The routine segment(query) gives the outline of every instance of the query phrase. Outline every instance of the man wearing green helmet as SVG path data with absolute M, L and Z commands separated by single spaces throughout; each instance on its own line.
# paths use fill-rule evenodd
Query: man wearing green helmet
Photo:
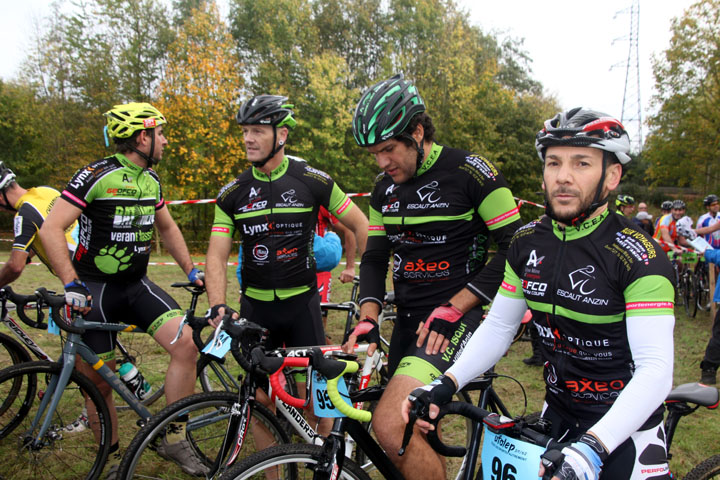
M 371 334 L 382 306 L 389 256 L 393 257 L 393 279 L 398 315 L 390 345 L 389 368 L 394 375 L 374 413 L 384 421 L 373 425 L 379 440 L 406 477 L 445 478 L 443 459 L 418 437 L 414 437 L 403 457 L 396 457 L 405 424 L 397 414 L 399 404 L 415 388 L 432 381 L 451 365 L 482 318 L 483 308 L 495 294 L 502 280 L 506 252 L 514 231 L 521 226 L 518 210 L 504 177 L 494 164 L 479 155 L 435 143 L 435 128 L 416 87 L 400 74 L 373 86 L 364 93 L 355 110 L 352 128 L 356 142 L 371 153 L 384 173 L 378 177 L 371 198 L 369 243 L 361 264 L 361 320 L 345 347 L 349 351 L 355 340 Z M 490 237 L 497 243 L 497 253 L 486 266 Z
M 156 227 L 165 246 L 191 282 L 202 285 L 202 272 L 195 268 L 181 232 L 168 211 L 157 174 L 151 167 L 160 161 L 167 142 L 162 128 L 167 119 L 155 108 L 146 102 L 117 105 L 104 114 L 107 120 L 107 132 L 114 141 L 116 153 L 79 169 L 67 185 L 41 228 L 40 235 L 53 267 L 65 285 L 65 297 L 68 304 L 85 314 L 88 320 L 102 322 L 125 322 L 129 319 L 152 336 L 171 355 L 165 381 L 166 400 L 169 404 L 193 393 L 195 382 L 195 363 L 198 352 L 192 340 L 189 326 L 182 337 L 172 344 L 182 318 L 182 312 L 177 303 L 146 276 L 153 232 Z M 177 462 L 186 473 L 203 476 L 208 470 L 196 454 L 185 437 L 184 423 L 170 426 L 157 451 L 162 457 Z M 110 409 L 113 428 L 111 452 L 106 469 L 107 478 L 114 478 L 116 463 L 119 459 L 117 423 L 111 387 L 88 365 L 80 361 L 76 367 L 93 380 L 103 394 Z M 114 368 L 114 336 L 105 332 L 87 331 L 82 338 L 110 367 Z M 79 243 L 71 262 L 62 235 L 66 228 L 79 218 Z
M 623 194 L 619 194 L 616 199 L 615 204 L 617 213 L 621 214 L 621 215 L 630 220 L 635 209 L 635 201 L 632 196 Z

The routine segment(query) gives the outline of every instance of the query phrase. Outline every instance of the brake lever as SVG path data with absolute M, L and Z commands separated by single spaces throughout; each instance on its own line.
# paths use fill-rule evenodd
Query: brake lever
M 403 456 L 413 434 L 414 425 L 418 418 L 426 417 L 428 413 L 428 407 L 424 402 L 418 401 L 418 398 L 411 394 L 410 397 L 414 397 L 411 401 L 413 405 L 408 415 L 409 419 L 404 432 L 401 446 L 398 452 L 398 456 Z
M 220 321 L 215 329 L 213 337 L 211 342 L 212 346 L 213 349 L 222 347 L 222 341 L 219 340 L 219 335 L 220 333 L 223 329 L 223 321 Z
M 188 314 L 184 315 L 174 338 L 170 343 L 171 345 L 175 344 L 177 340 L 178 340 L 182 337 L 183 333 L 184 326 L 189 324 L 188 320 L 187 319 L 187 315 Z

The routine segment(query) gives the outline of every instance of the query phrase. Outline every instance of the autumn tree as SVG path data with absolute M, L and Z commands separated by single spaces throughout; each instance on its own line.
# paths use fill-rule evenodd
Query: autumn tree
M 672 36 L 669 47 L 662 56 L 654 60 L 654 71 L 657 94 L 652 101 L 658 112 L 647 119 L 652 130 L 646 142 L 644 154 L 650 165 L 649 172 L 655 184 L 693 187 L 703 192 L 717 191 L 720 181 L 720 175 L 717 168 L 720 149 L 720 0 L 701 0 L 689 7 L 683 16 L 672 20 Z
M 220 17 L 216 4 L 210 1 L 203 3 L 201 9 L 192 10 L 191 14 L 178 28 L 174 41 L 169 47 L 167 63 L 157 105 L 169 121 L 166 131 L 169 143 L 158 169 L 164 182 L 167 198 L 214 198 L 221 187 L 247 166 L 239 127 L 235 121 L 241 89 L 243 85 L 243 69 L 234 53 L 234 43 L 227 27 Z M 173 207 L 180 223 L 190 224 L 193 232 L 209 232 L 208 224 L 212 218 L 212 209 L 193 206 L 185 209 Z

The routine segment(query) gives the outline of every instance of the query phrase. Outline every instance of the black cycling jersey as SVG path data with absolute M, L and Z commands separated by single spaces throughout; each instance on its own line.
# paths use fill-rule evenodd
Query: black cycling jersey
M 361 303 L 372 301 L 382 305 L 388 261 L 391 254 L 393 259 L 393 281 L 397 304 L 400 310 L 413 311 L 427 310 L 447 301 L 465 286 L 487 303 L 494 297 L 502 278 L 506 251 L 515 230 L 521 225 L 518 210 L 504 177 L 490 161 L 468 152 L 434 144 L 428 157 L 423 163 L 416 176 L 401 184 L 395 184 L 390 176 L 384 174 L 378 177 L 371 197 L 370 226 L 367 248 L 361 263 Z M 486 266 L 491 235 L 498 243 L 498 252 Z
M 673 315 L 674 292 L 671 267 L 667 257 L 658 246 L 646 233 L 624 217 L 607 212 L 587 220 L 578 227 L 562 228 L 548 217 L 528 224 L 516 232 L 508 254 L 505 277 L 499 293 L 512 298 L 524 298 L 532 311 L 534 323 L 540 334 L 542 352 L 546 362 L 544 371 L 547 404 L 569 421 L 578 422 L 586 429 L 597 422 L 609 409 L 633 376 L 634 364 L 628 339 L 626 322 L 634 316 Z
M 305 292 L 316 286 L 315 261 L 313 254 L 314 231 L 320 206 L 325 206 L 336 218 L 342 218 L 354 205 L 327 174 L 310 166 L 306 162 L 286 156 L 280 165 L 267 176 L 254 167 L 245 171 L 221 190 L 217 198 L 214 221 L 211 235 L 231 237 L 235 231 L 239 232 L 242 245 L 242 287 L 245 294 L 259 300 L 270 301 L 277 297 L 283 299 Z
M 101 281 L 137 281 L 146 274 L 151 248 L 155 211 L 165 206 L 158 175 L 151 169 L 143 169 L 119 153 L 87 165 L 76 172 L 60 196 L 83 211 L 79 219 L 79 244 L 73 256 L 73 264 L 80 278 Z

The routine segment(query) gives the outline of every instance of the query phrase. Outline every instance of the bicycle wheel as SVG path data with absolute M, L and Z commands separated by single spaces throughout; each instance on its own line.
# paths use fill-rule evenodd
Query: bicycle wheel
M 203 356 L 198 361 L 198 376 L 203 392 L 221 391 L 238 392 L 239 386 L 239 377 L 244 371 L 236 362 L 227 360 L 230 356 L 229 354 L 225 359 L 217 360 L 211 357 Z
M 712 296 L 710 290 L 709 273 L 707 264 L 703 263 L 699 267 L 696 273 L 696 301 L 698 308 L 704 311 L 709 311 L 711 307 Z
M 685 284 L 683 280 L 683 276 L 679 272 L 677 265 L 674 265 L 675 280 L 676 290 L 676 305 L 679 306 L 684 305 L 685 299 L 685 294 L 684 290 L 685 288 Z
M 236 480 L 260 478 L 307 479 L 313 478 L 315 467 L 318 463 L 318 459 L 322 458 L 323 447 L 318 445 L 296 444 L 278 446 L 264 450 L 247 458 L 230 469 L 221 476 L 219 480 Z M 356 463 L 345 457 L 342 471 L 338 478 L 350 480 L 369 480 L 370 478 Z
M 220 453 L 221 446 L 226 435 L 230 414 L 238 400 L 238 394 L 223 391 L 196 394 L 175 402 L 158 413 L 137 433 L 125 452 L 120 468 L 118 478 L 167 479 L 185 478 L 186 476 L 179 466 L 160 457 L 156 452 L 157 447 L 163 439 L 167 425 L 171 422 L 176 422 L 180 416 L 188 415 L 187 430 L 187 437 L 193 449 L 206 466 L 210 467 Z M 290 442 L 289 435 L 284 431 L 272 412 L 258 403 L 253 403 L 250 434 L 246 436 L 238 459 L 242 459 L 265 447 L 256 444 L 255 437 L 258 431 L 258 426 L 262 426 L 269 435 L 268 446 Z M 235 436 L 238 432 L 231 432 Z M 234 438 L 229 441 L 234 442 Z
M 147 407 L 155 402 L 164 395 L 164 379 L 169 361 L 169 355 L 150 335 L 139 333 L 121 333 L 117 335 L 116 354 L 117 369 L 125 362 L 129 362 L 133 364 L 150 384 L 152 389 L 152 393 L 141 402 Z M 114 402 L 118 411 L 126 410 L 130 408 L 115 391 L 114 396 Z
M 684 306 L 686 314 L 689 318 L 694 318 L 696 314 L 697 310 L 697 304 L 694 297 L 694 288 L 692 278 L 693 278 L 690 272 L 686 270 L 683 275 L 681 280 L 683 284 Z
M 686 480 L 704 480 L 716 478 L 720 478 L 720 455 L 715 455 L 710 457 L 697 465 L 683 478 Z
M 0 372 L 0 396 L 5 397 L 10 386 L 18 379 L 23 382 L 37 382 L 37 395 L 29 400 L 22 395 L 13 398 L 10 406 L 0 417 L 0 431 L 3 437 L 0 441 L 0 463 L 3 467 L 3 474 L 15 480 L 36 479 L 97 479 L 106 461 L 111 439 L 111 423 L 107 406 L 96 386 L 86 377 L 75 371 L 71 375 L 68 384 L 52 417 L 50 427 L 42 438 L 35 438 L 40 427 L 33 424 L 33 420 L 42 412 L 38 412 L 43 396 L 52 394 L 50 384 L 60 373 L 63 367 L 58 363 L 39 361 L 16 365 Z M 81 416 L 85 405 L 83 395 L 87 396 L 97 412 L 84 423 L 73 425 L 74 421 Z M 93 429 L 97 432 L 98 440 L 96 441 Z
M 30 355 L 21 344 L 11 337 L 0 332 L 0 367 L 5 368 L 18 364 L 31 361 Z M 0 397 L 0 416 L 13 404 L 13 398 L 17 397 L 22 387 L 22 378 L 16 378 L 6 391 L 4 391 Z M 25 382 L 28 388 L 24 396 L 28 399 L 34 397 L 34 382 Z

